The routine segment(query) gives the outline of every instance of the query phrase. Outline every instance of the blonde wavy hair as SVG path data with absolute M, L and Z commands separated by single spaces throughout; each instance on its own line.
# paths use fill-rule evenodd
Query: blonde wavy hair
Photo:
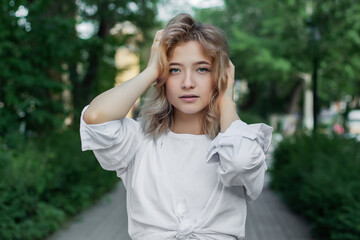
M 229 47 L 224 33 L 218 28 L 212 25 L 196 22 L 189 14 L 180 14 L 169 21 L 163 32 L 160 44 L 160 55 L 159 59 L 160 69 L 160 76 L 156 84 L 153 84 L 147 91 L 144 104 L 141 108 L 140 113 L 141 121 L 144 132 L 151 135 L 155 138 L 168 131 L 173 126 L 173 106 L 167 101 L 165 87 L 166 81 L 169 75 L 169 64 L 168 60 L 177 46 L 188 41 L 196 41 L 200 43 L 207 54 L 212 57 L 212 74 L 214 74 L 214 82 L 209 105 L 203 110 L 202 127 L 202 132 L 207 135 L 212 139 L 216 137 L 220 130 L 220 116 L 217 101 L 220 94 L 225 91 L 227 85 L 226 70 L 229 64 Z

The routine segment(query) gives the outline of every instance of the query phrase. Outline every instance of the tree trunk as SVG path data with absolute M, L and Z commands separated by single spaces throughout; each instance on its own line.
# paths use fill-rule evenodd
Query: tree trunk
M 299 111 L 300 106 L 300 102 L 303 90 L 304 84 L 304 82 L 302 81 L 298 81 L 293 88 L 291 92 L 291 97 L 287 110 L 287 114 L 294 114 Z
M 257 95 L 257 82 L 250 82 L 249 84 L 248 82 L 249 93 L 249 97 L 247 101 L 241 105 L 240 105 L 239 109 L 243 111 L 245 111 L 249 109 L 255 104 Z
M 97 77 L 103 53 L 103 44 L 102 44 L 89 50 L 89 57 L 87 69 L 83 79 L 79 79 L 76 69 L 76 65 L 71 66 L 70 69 L 73 85 L 74 86 L 73 93 L 73 103 L 74 109 L 75 119 L 79 118 L 81 109 L 86 105 L 95 97 L 94 94 L 97 91 L 94 91 L 94 87 Z M 98 6 L 100 16 L 99 21 L 99 29 L 97 33 L 97 37 L 103 41 L 108 35 L 112 25 L 110 21 L 101 9 L 105 9 L 104 3 L 99 3 L 99 8 Z

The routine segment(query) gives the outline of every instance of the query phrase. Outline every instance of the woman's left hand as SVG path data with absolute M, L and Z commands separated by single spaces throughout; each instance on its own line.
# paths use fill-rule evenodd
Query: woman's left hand
M 234 82 L 235 68 L 232 62 L 229 59 L 229 66 L 227 70 L 226 69 L 227 82 L 227 86 L 224 92 L 220 95 L 219 100 L 220 122 L 221 132 L 223 132 L 230 126 L 232 122 L 239 119 L 239 116 L 237 115 L 236 104 L 235 104 L 233 95 L 234 91 Z
M 234 87 L 235 79 L 234 81 L 235 75 L 235 68 L 230 59 L 229 61 L 229 65 L 226 71 L 227 82 L 227 86 L 224 92 L 220 95 L 219 102 L 220 111 L 224 104 L 234 103 Z

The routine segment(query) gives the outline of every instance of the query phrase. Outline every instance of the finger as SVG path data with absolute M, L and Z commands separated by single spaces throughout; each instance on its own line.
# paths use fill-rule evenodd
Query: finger
M 234 65 L 230 59 L 229 62 L 229 67 L 230 69 L 234 69 L 235 68 Z
M 162 30 L 158 30 L 156 33 L 157 36 L 160 37 L 161 37 L 164 29 L 160 29 Z
M 227 69 L 227 74 L 229 74 L 229 77 L 234 76 L 235 70 L 235 68 L 231 61 L 229 61 L 229 65 Z
M 153 43 L 153 45 L 158 44 L 160 43 L 163 31 L 163 29 L 159 30 L 158 30 L 155 35 Z
M 231 60 L 229 60 L 229 65 L 228 69 L 229 77 L 232 77 L 234 80 L 235 71 L 235 67 L 233 63 L 232 64 Z

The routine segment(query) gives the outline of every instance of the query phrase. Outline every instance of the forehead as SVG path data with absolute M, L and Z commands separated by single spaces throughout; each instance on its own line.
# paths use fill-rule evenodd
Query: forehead
M 208 54 L 206 52 L 203 46 L 197 41 L 189 41 L 180 44 L 176 46 L 169 57 L 169 62 L 189 62 L 189 63 L 193 62 L 197 62 L 201 60 L 204 60 L 210 62 L 208 63 L 212 63 L 212 57 Z

